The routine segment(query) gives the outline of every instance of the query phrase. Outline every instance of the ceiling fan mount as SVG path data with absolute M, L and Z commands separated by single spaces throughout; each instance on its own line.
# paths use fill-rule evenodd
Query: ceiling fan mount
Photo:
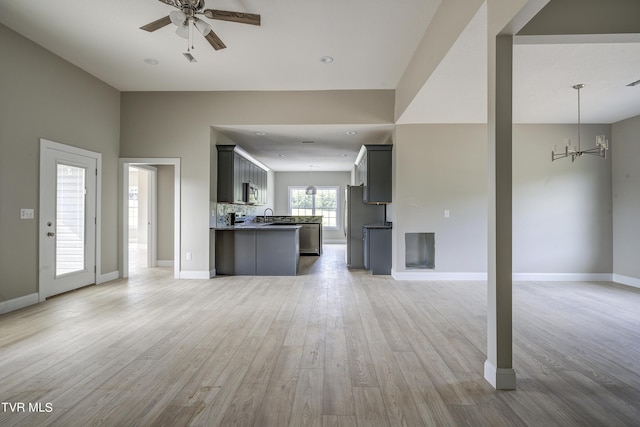
M 260 15 L 248 13 L 211 9 L 204 9 L 205 5 L 205 0 L 158 0 L 161 2 L 171 6 L 179 10 L 172 12 L 168 15 L 139 28 L 149 32 L 153 32 L 172 23 L 178 27 L 175 33 L 184 38 L 190 38 L 192 26 L 197 29 L 215 50 L 225 49 L 226 46 L 219 37 L 215 34 L 210 25 L 203 20 L 197 17 L 197 15 L 202 15 L 209 19 L 220 20 L 246 24 L 260 26 L 261 22 Z

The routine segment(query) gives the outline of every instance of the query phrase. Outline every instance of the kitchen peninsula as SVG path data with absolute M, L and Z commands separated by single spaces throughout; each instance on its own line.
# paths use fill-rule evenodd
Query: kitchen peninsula
M 299 263 L 299 235 L 300 225 L 292 224 L 285 224 L 275 225 L 267 223 L 259 224 L 252 223 L 240 225 L 215 226 L 215 259 L 216 275 L 253 275 L 276 276 L 293 276 L 298 273 Z

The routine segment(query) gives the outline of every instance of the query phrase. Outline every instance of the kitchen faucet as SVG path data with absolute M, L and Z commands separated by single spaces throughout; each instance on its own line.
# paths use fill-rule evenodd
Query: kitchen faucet
M 273 209 L 269 208 L 264 209 L 263 220 L 266 224 L 266 215 L 267 211 L 271 211 L 271 216 L 273 216 L 274 212 L 273 213 Z

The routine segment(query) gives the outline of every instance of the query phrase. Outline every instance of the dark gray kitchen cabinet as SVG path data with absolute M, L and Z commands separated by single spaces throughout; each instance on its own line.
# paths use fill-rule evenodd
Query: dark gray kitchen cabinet
M 216 267 L 216 274 L 227 275 L 256 275 L 255 230 L 236 230 L 232 231 L 216 231 L 215 247 Z
M 235 151 L 235 145 L 217 145 L 218 162 L 217 177 L 217 201 L 223 203 L 234 203 L 241 204 L 245 203 L 243 184 L 249 182 L 258 186 L 258 199 L 257 204 L 266 204 L 267 180 L 267 172 Z
M 235 145 L 216 145 L 218 155 L 217 168 L 217 201 L 228 203 L 242 203 L 242 176 L 240 172 L 240 167 L 241 157 L 234 152 Z
M 247 160 L 233 152 L 234 160 L 234 177 L 233 190 L 234 196 L 233 203 L 244 203 L 243 193 L 243 189 L 242 184 L 245 178 L 244 173 L 246 161 Z
M 365 226 L 363 231 L 364 259 L 364 265 L 365 269 L 369 270 L 375 275 L 387 275 L 391 274 L 392 255 L 392 232 L 391 228 L 373 228 Z
M 248 275 L 271 276 L 294 276 L 298 273 L 300 256 L 299 251 L 299 228 L 294 225 L 289 227 L 275 227 L 267 228 L 255 227 L 249 228 L 229 227 L 215 230 L 215 255 L 216 275 Z
M 360 160 L 356 167 L 356 184 L 364 186 L 363 199 L 364 203 L 391 203 L 392 199 L 392 188 L 391 184 L 392 178 L 392 144 L 373 145 L 369 144 L 363 146 L 363 153 L 360 157 Z

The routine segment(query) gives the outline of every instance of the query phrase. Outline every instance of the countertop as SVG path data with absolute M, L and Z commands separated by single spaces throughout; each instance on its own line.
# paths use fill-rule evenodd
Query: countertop
M 257 229 L 266 230 L 292 230 L 299 229 L 303 226 L 295 224 L 278 225 L 274 225 L 267 223 L 251 223 L 247 224 L 237 224 L 232 226 L 230 225 L 211 227 L 212 230 L 259 230 Z
M 388 223 L 384 224 L 374 224 L 364 225 L 363 228 L 372 229 L 392 229 L 392 224 Z
M 269 223 L 276 222 L 280 223 L 305 224 L 322 224 L 323 220 L 322 216 L 296 216 L 276 215 L 272 216 L 256 215 L 255 220 L 256 223 Z

